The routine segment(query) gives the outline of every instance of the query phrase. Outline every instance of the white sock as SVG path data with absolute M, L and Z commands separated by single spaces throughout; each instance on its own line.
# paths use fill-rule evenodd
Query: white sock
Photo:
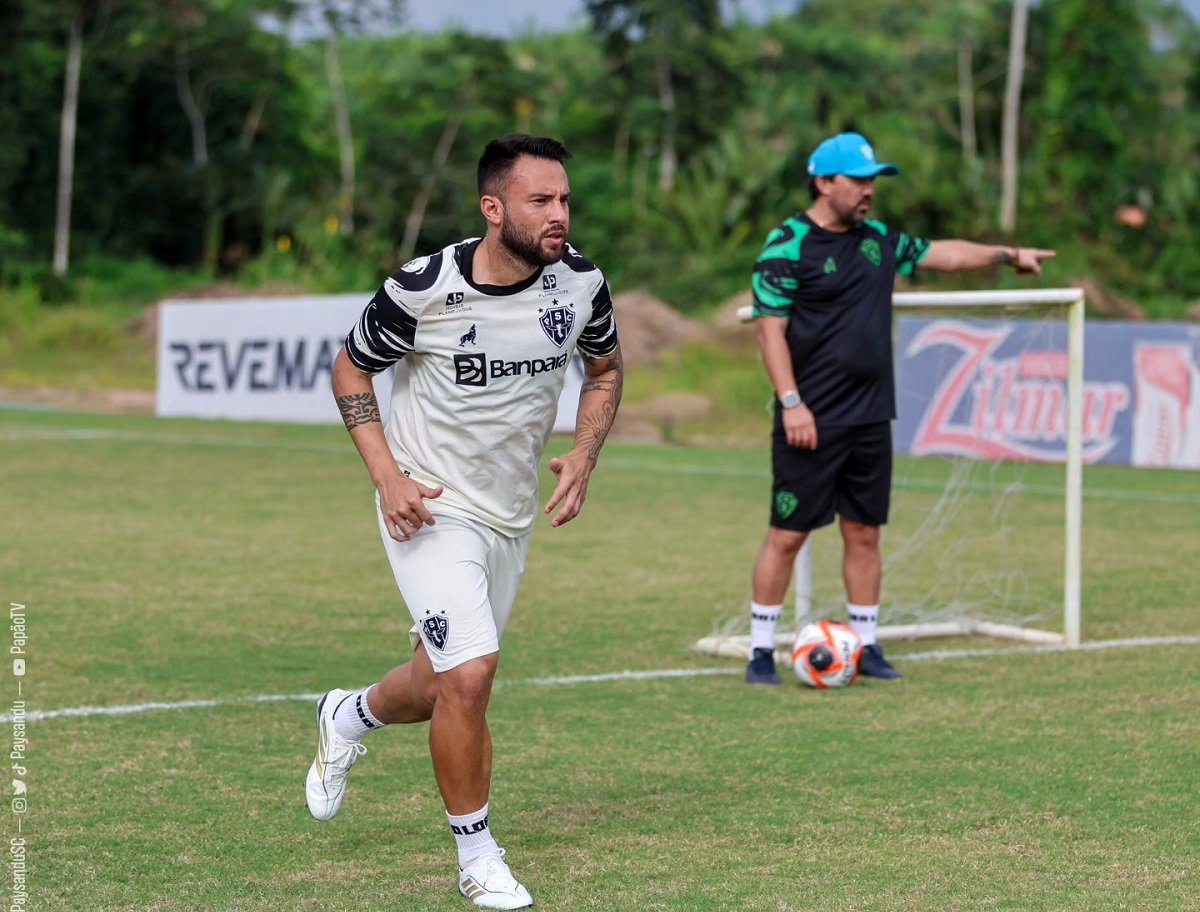
M 848 615 L 850 625 L 859 636 L 864 645 L 871 645 L 876 643 L 876 632 L 880 607 L 878 604 L 869 606 L 848 603 Z
M 367 694 L 371 687 L 347 695 L 334 711 L 333 720 L 337 734 L 344 739 L 357 742 L 361 740 L 366 733 L 376 730 L 384 726 L 371 712 L 368 705 Z
M 481 856 L 499 853 L 500 849 L 489 829 L 489 805 L 485 805 L 481 810 L 465 815 L 458 816 L 447 813 L 451 829 L 456 838 L 460 870 Z
M 774 636 L 778 620 L 782 612 L 783 605 L 765 606 L 752 601 L 750 605 L 751 621 L 751 637 L 750 641 L 751 657 L 754 650 L 760 648 L 775 650 Z

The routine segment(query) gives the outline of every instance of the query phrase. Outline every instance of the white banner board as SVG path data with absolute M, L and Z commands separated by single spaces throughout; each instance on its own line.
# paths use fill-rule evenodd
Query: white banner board
M 157 363 L 156 414 L 166 417 L 194 417 L 310 423 L 341 423 L 330 387 L 331 366 L 347 335 L 371 297 L 371 293 L 315 296 L 164 301 L 159 304 Z M 570 364 L 554 427 L 555 432 L 572 432 L 583 374 L 578 356 Z M 393 374 L 392 369 L 374 378 L 375 390 L 386 418 Z

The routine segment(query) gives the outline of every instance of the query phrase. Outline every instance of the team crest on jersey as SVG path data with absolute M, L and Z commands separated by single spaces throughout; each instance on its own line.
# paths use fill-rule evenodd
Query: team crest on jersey
M 873 239 L 869 238 L 863 240 L 860 246 L 860 251 L 874 266 L 878 267 L 882 261 L 882 252 L 879 243 Z
M 568 307 L 558 305 L 557 298 L 553 302 L 555 306 L 543 310 L 539 319 L 539 323 L 549 339 L 561 348 L 570 336 L 575 320 L 575 313 Z
M 439 614 L 428 613 L 421 623 L 421 632 L 427 642 L 433 647 L 440 651 L 444 651 L 448 638 L 448 619 L 444 612 Z

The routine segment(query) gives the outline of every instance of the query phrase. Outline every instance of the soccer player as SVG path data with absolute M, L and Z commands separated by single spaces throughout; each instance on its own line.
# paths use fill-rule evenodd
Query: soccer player
M 876 175 L 898 175 L 896 165 L 877 162 L 871 146 L 860 133 L 843 133 L 824 140 L 808 158 L 810 208 L 791 217 L 768 235 L 752 276 L 757 344 L 776 394 L 773 436 L 773 486 L 769 527 L 752 571 L 751 646 L 746 681 L 753 684 L 779 684 L 774 661 L 774 635 L 796 556 L 810 532 L 839 518 L 849 622 L 864 642 L 859 674 L 880 679 L 900 679 L 876 641 L 881 589 L 880 527 L 888 520 L 892 465 L 891 420 L 896 417 L 892 349 L 892 299 L 895 275 L 912 276 L 917 267 L 940 271 L 961 271 L 1008 263 L 1020 274 L 1041 275 L 1042 261 L 1056 254 L 1052 250 L 979 244 L 964 240 L 923 240 L 866 218 L 873 201 Z
M 498 662 L 499 642 L 514 603 L 537 510 L 538 463 L 551 432 L 572 352 L 579 351 L 585 364 L 573 447 L 548 463 L 558 481 L 543 510 L 556 528 L 574 519 L 583 507 L 589 480 L 621 399 L 623 369 L 609 288 L 600 270 L 568 245 L 570 188 L 564 164 L 570 153 L 554 139 L 517 134 L 488 142 L 478 163 L 478 190 L 487 233 L 412 261 L 384 282 L 350 332 L 332 370 L 332 386 L 341 415 L 376 488 L 376 518 L 391 569 L 412 619 L 412 658 L 366 688 L 329 690 L 317 703 L 318 748 L 306 781 L 307 806 L 317 820 L 330 820 L 340 809 L 351 767 L 364 752 L 363 737 L 391 724 L 429 722 L 429 745 L 434 772 L 458 849 L 459 891 L 476 905 L 500 910 L 532 905 L 529 891 L 514 878 L 492 832 L 489 802 L 493 747 L 485 715 Z M 371 376 L 400 361 L 384 426 Z

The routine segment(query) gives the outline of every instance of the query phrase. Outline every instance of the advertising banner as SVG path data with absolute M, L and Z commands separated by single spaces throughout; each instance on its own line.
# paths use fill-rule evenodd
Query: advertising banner
M 911 454 L 953 454 L 992 460 L 1063 461 L 1066 453 L 1067 330 L 1065 321 L 919 318 L 901 315 L 897 324 L 897 393 L 896 452 Z M 1200 469 L 1200 325 L 1104 322 L 1085 326 L 1083 410 L 1083 458 L 1085 462 Z
M 343 341 L 371 297 L 371 293 L 317 296 L 169 301 L 160 303 L 157 360 L 156 414 L 169 417 L 196 417 L 310 423 L 342 423 L 330 389 L 330 370 Z M 572 432 L 584 372 L 578 355 L 570 363 L 554 430 Z M 394 370 L 405 370 L 403 362 L 373 379 L 376 393 L 386 419 Z

